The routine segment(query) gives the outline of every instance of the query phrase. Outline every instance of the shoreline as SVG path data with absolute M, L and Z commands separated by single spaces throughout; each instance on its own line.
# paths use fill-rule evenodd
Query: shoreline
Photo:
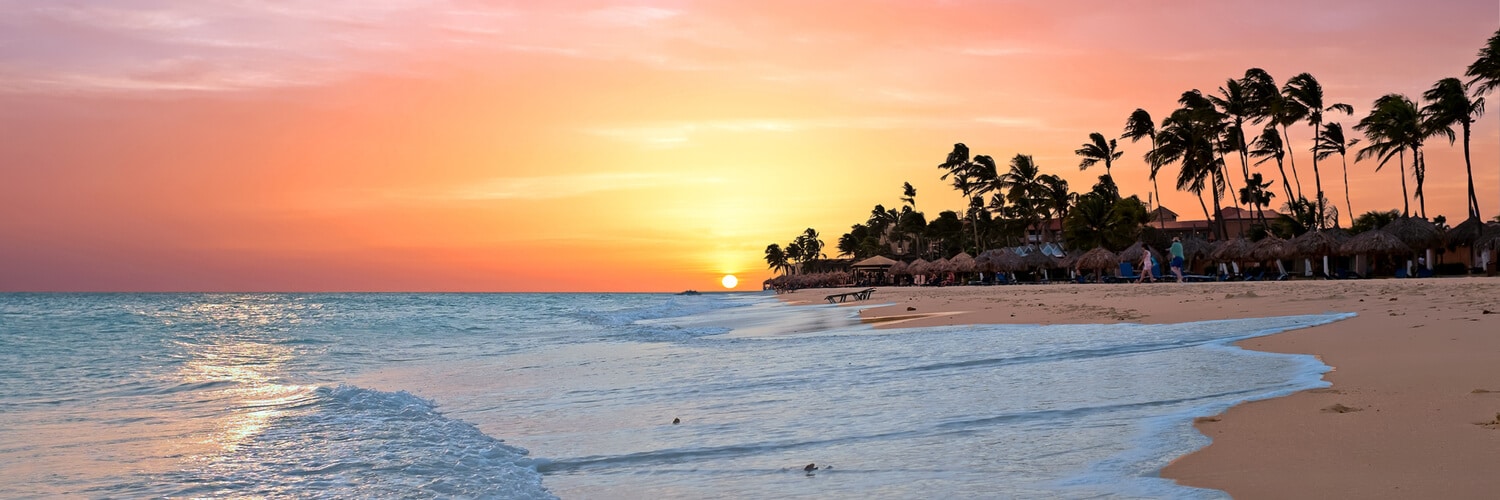
M 1475 277 L 1391 280 L 1122 284 L 1071 284 L 932 288 L 880 287 L 870 302 L 890 304 L 861 310 L 861 318 L 877 328 L 975 324 L 1168 323 L 1351 311 L 1355 316 L 1341 321 L 1238 341 L 1232 345 L 1255 351 L 1311 355 L 1333 369 L 1322 377 L 1333 386 L 1239 404 L 1218 415 L 1200 418 L 1193 425 L 1213 443 L 1170 463 L 1160 475 L 1183 485 L 1227 491 L 1236 498 L 1347 497 L 1403 498 L 1420 497 L 1480 498 L 1500 489 L 1500 475 L 1493 474 L 1493 464 L 1500 462 L 1500 425 L 1483 425 L 1500 418 L 1500 279 Z M 812 289 L 780 296 L 785 302 L 814 304 L 834 289 Z

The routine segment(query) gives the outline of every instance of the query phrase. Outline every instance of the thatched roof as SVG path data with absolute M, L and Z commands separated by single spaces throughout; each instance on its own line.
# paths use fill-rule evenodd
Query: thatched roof
M 1310 231 L 1289 240 L 1296 256 L 1309 257 L 1318 257 L 1332 255 L 1336 255 L 1340 253 L 1341 242 L 1329 231 Z
M 963 273 L 972 272 L 976 270 L 976 260 L 965 252 L 961 252 L 950 260 L 953 266 L 955 271 Z
M 1407 217 L 1403 217 L 1395 220 L 1380 229 L 1396 237 L 1414 250 L 1421 250 L 1434 247 L 1442 244 L 1443 234 L 1435 225 L 1423 219 Z
M 949 260 L 940 258 L 931 262 L 928 268 L 928 272 L 937 273 L 943 273 L 952 272 L 954 269 L 954 265 Z
M 853 268 L 874 268 L 889 267 L 895 265 L 897 261 L 881 256 L 874 256 L 855 263 L 850 266 Z
M 1481 248 L 1500 249 L 1500 223 L 1492 222 L 1485 224 L 1484 229 L 1480 237 L 1474 243 L 1474 248 Z
M 908 265 L 908 272 L 914 275 L 922 275 L 932 271 L 930 269 L 930 263 L 919 257 Z
M 1119 253 L 1120 262 L 1129 262 L 1133 263 L 1142 261 L 1145 252 L 1149 250 L 1158 263 L 1162 261 L 1162 254 L 1153 248 L 1146 247 L 1142 242 L 1139 241 Z
M 1098 247 L 1079 256 L 1076 262 L 1076 267 L 1084 269 L 1104 269 L 1116 267 L 1120 261 L 1118 255 L 1102 247 Z
M 1350 255 L 1359 254 L 1403 254 L 1412 252 L 1411 248 L 1395 236 L 1382 230 L 1370 230 L 1362 233 L 1345 242 L 1341 248 L 1342 253 Z
M 1056 259 L 1047 255 L 1038 249 L 1034 249 L 1024 255 L 1020 256 L 1019 261 L 1020 265 L 1027 269 L 1048 268 L 1054 267 L 1057 263 Z
M 1236 238 L 1228 240 L 1222 241 L 1214 245 L 1210 253 L 1210 258 L 1216 261 L 1222 262 L 1226 262 L 1246 260 L 1251 258 L 1252 244 L 1243 238 Z
M 897 261 L 889 268 L 888 272 L 894 275 L 911 275 L 908 264 L 904 262 Z
M 1019 255 L 1009 249 L 996 249 L 986 252 L 990 254 L 991 260 L 997 271 L 1010 272 L 1024 269 Z
M 1057 259 L 1058 266 L 1064 268 L 1073 268 L 1076 263 L 1078 258 L 1082 254 L 1075 252 L 1073 253 L 1069 253 Z
M 1480 238 L 1484 235 L 1485 225 L 1481 219 L 1474 217 L 1470 217 L 1458 225 L 1447 231 L 1443 238 L 1449 248 L 1455 248 L 1461 246 L 1471 246 Z
M 1278 260 L 1289 257 L 1294 254 L 1294 248 L 1288 241 L 1273 235 L 1269 235 L 1256 243 L 1250 248 L 1249 257 L 1257 261 L 1265 261 Z
M 1212 250 L 1211 244 L 1205 239 L 1198 237 L 1187 237 L 1180 240 L 1183 246 L 1184 257 L 1190 259 L 1208 257 Z

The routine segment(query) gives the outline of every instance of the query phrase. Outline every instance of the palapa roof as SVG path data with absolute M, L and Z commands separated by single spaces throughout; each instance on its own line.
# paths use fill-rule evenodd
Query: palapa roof
M 911 275 L 908 264 L 904 262 L 897 261 L 892 265 L 888 271 L 892 274 L 897 275 Z
M 1383 255 L 1412 253 L 1411 248 L 1395 236 L 1382 230 L 1370 230 L 1359 234 L 1343 244 L 1341 248 L 1342 252 L 1349 255 L 1362 254 L 1378 254 Z
M 1395 220 L 1380 229 L 1396 237 L 1408 246 L 1415 250 L 1420 250 L 1435 247 L 1442 244 L 1443 234 L 1435 225 L 1423 219 L 1407 217 L 1403 217 Z
M 1294 247 L 1288 243 L 1288 241 L 1273 235 L 1269 235 L 1256 243 L 1250 248 L 1249 257 L 1257 261 L 1263 261 L 1278 260 L 1289 257 L 1294 254 Z
M 851 268 L 864 268 L 887 267 L 895 265 L 897 261 L 886 257 L 877 255 L 852 264 Z
M 960 252 L 959 254 L 954 256 L 950 261 L 957 272 L 973 272 L 976 268 L 976 263 L 975 259 L 965 252 Z
M 1476 217 L 1470 217 L 1458 225 L 1447 231 L 1443 238 L 1449 248 L 1455 248 L 1461 246 L 1471 246 L 1484 235 L 1485 225 L 1483 221 Z
M 1104 269 L 1116 267 L 1120 261 L 1118 255 L 1102 247 L 1097 247 L 1079 256 L 1075 263 L 1077 267 L 1085 269 Z
M 1056 266 L 1057 260 L 1037 249 L 1034 249 L 1024 255 L 1019 256 L 1019 264 L 1025 268 L 1029 269 L 1044 268 L 1050 268 Z
M 1474 243 L 1474 248 L 1481 248 L 1500 249 L 1500 223 L 1490 222 L 1485 224 L 1484 229 L 1480 237 Z
M 932 271 L 930 269 L 930 263 L 923 259 L 919 258 L 908 264 L 908 272 L 915 275 L 920 274 L 925 274 Z
M 1118 254 L 1121 262 L 1129 262 L 1133 263 L 1142 261 L 1143 255 L 1148 249 L 1143 242 L 1138 241 Z M 1150 249 L 1152 255 L 1158 262 L 1162 262 L 1162 255 L 1154 249 Z
M 1308 257 L 1318 257 L 1339 254 L 1342 242 L 1329 231 L 1309 231 L 1290 240 L 1291 246 L 1297 256 Z
M 1211 244 L 1205 239 L 1198 237 L 1187 237 L 1180 240 L 1182 244 L 1185 258 L 1204 257 L 1208 257 L 1212 250 Z
M 1251 259 L 1252 245 L 1249 241 L 1243 238 L 1233 238 L 1233 239 L 1222 241 L 1214 245 L 1210 253 L 1210 258 L 1216 261 L 1223 262 L 1239 261 L 1244 260 Z

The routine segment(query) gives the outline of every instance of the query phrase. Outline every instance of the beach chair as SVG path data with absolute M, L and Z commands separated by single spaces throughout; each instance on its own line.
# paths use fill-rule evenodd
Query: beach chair
M 1418 269 L 1416 276 L 1418 278 L 1429 278 L 1434 275 L 1433 271 L 1424 267 Z
M 1113 277 L 1107 277 L 1108 282 L 1130 282 L 1138 279 L 1141 277 L 1136 274 L 1130 263 L 1126 262 L 1121 262 L 1119 265 L 1119 276 Z
M 1405 268 L 1398 268 L 1395 273 L 1394 278 L 1406 278 L 1410 277 Z

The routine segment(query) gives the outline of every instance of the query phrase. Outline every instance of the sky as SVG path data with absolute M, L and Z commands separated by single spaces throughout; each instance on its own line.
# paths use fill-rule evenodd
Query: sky
M 956 142 L 1001 160 L 1025 153 L 1081 191 L 1094 184 L 1100 167 L 1081 172 L 1074 152 L 1093 131 L 1117 137 L 1131 111 L 1143 107 L 1160 120 L 1186 89 L 1209 91 L 1257 66 L 1279 81 L 1306 71 L 1320 79 L 1328 101 L 1354 105 L 1355 117 L 1329 117 L 1351 127 L 1383 93 L 1419 94 L 1441 78 L 1460 75 L 1500 24 L 1500 6 L 1492 0 L 1416 1 L 1365 0 L 1226 2 L 1176 1 L 931 1 L 809 2 L 360 0 L 41 1 L 0 0 L 0 291 L 665 291 L 722 289 L 719 277 L 732 272 L 751 290 L 768 277 L 763 250 L 815 227 L 830 247 L 875 205 L 898 206 L 903 181 L 918 187 L 917 206 L 929 216 L 964 205 L 936 168 Z M 1465 215 L 1462 146 L 1435 139 L 1428 146 L 1428 212 L 1457 222 Z M 1500 112 L 1492 106 L 1472 132 L 1474 173 L 1485 218 L 1500 214 Z M 1350 159 L 1349 184 L 1354 212 L 1401 207 L 1400 171 Z M 1126 142 L 1113 175 L 1125 194 L 1150 193 L 1143 143 Z M 1311 187 L 1311 127 L 1295 126 L 1289 134 L 1302 184 Z M 1319 164 L 1332 202 L 1344 206 L 1337 160 Z M 1200 211 L 1190 195 L 1163 190 L 1163 203 L 1188 218 Z

